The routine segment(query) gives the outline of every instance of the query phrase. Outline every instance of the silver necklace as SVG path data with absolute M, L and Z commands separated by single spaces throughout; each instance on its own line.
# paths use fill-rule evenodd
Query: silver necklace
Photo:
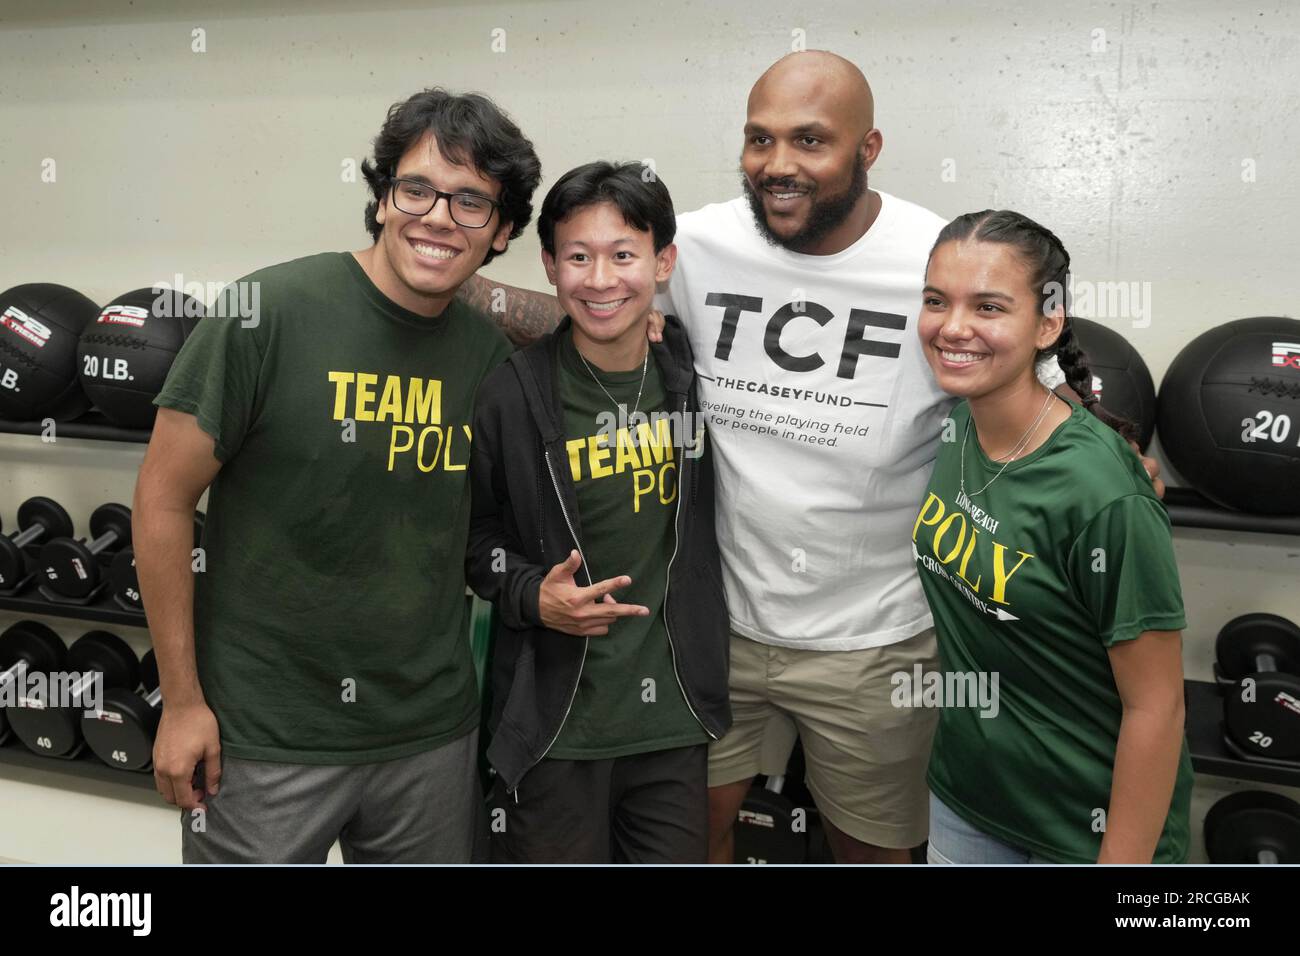
M 963 436 L 963 441 L 961 451 L 960 489 L 962 494 L 969 498 L 982 493 L 998 479 L 1015 457 L 1025 446 L 1044 418 L 1052 398 L 1052 392 L 1048 389 L 1046 399 L 1038 415 L 1013 449 L 1005 456 L 1007 459 L 995 475 L 979 490 L 967 494 L 964 481 L 965 453 L 966 445 L 973 416 L 969 417 Z
M 580 350 L 574 348 L 593 379 L 614 405 L 616 410 L 624 406 L 615 399 L 600 381 Z M 638 413 L 648 368 L 649 347 L 646 352 L 643 362 L 643 370 L 634 408 L 631 414 L 634 415 Z

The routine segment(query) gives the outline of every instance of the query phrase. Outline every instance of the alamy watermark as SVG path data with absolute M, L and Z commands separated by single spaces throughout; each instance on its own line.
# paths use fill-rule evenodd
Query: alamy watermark
M 187 317 L 239 318 L 243 328 L 256 328 L 260 323 L 260 282 L 241 280 L 231 283 L 216 281 L 186 281 L 182 274 L 176 273 L 172 281 L 162 280 L 150 286 L 156 297 L 152 305 L 153 315 L 161 317 L 180 317 L 174 314 L 180 308 Z M 179 292 L 191 298 L 186 299 L 175 294 Z
M 1059 282 L 1049 282 L 1043 287 L 1046 298 L 1042 309 L 1046 315 L 1060 307 L 1067 315 L 1098 321 L 1128 321 L 1134 329 L 1150 327 L 1152 312 L 1152 283 L 1148 281 L 1093 281 L 1076 279 L 1071 273 L 1064 289 Z
M 58 672 L 31 671 L 21 662 L 16 667 L 0 676 L 0 708 L 26 708 L 38 710 L 80 708 L 88 716 L 95 716 L 102 708 L 104 681 L 102 672 L 94 671 L 78 672 L 74 671 Z
M 995 672 L 927 671 L 918 662 L 911 672 L 903 671 L 895 672 L 891 677 L 891 705 L 898 708 L 913 707 L 933 708 L 968 707 L 979 709 L 981 718 L 995 718 L 999 712 L 999 674 Z

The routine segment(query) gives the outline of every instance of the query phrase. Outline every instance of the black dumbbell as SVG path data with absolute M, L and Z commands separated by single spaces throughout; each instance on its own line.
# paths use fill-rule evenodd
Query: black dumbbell
M 68 650 L 65 663 L 68 673 L 48 680 L 45 699 L 29 697 L 7 713 L 15 735 L 33 752 L 45 756 L 68 757 L 78 752 L 82 743 L 81 714 L 101 702 L 95 693 L 98 680 L 98 696 L 113 688 L 133 690 L 139 685 L 139 660 L 127 644 L 116 635 L 103 631 L 91 631 L 79 638 Z
M 734 863 L 805 863 L 808 851 L 808 839 L 806 829 L 806 816 L 802 827 L 796 824 L 798 810 L 790 799 L 782 794 L 784 777 L 768 777 L 764 785 L 754 784 L 746 796 L 737 817 L 734 833 Z
M 1283 760 L 1300 759 L 1300 628 L 1288 619 L 1272 614 L 1256 613 L 1237 617 L 1224 626 L 1216 640 L 1216 677 L 1225 685 L 1224 722 L 1229 742 L 1246 755 Z
M 120 687 L 107 690 L 100 708 L 82 715 L 82 731 L 88 746 L 104 762 L 112 767 L 134 771 L 145 770 L 151 766 L 153 745 L 161 713 L 162 702 L 155 653 L 151 649 L 141 661 L 140 670 L 145 697 Z
M 93 539 L 88 543 L 66 536 L 50 541 L 42 547 L 39 556 L 39 564 L 44 570 L 46 584 L 56 594 L 65 598 L 80 599 L 89 595 L 99 586 L 103 575 L 95 555 L 128 545 L 131 539 L 131 511 L 122 504 L 104 504 L 95 510 L 90 519 L 90 528 Z
M 0 591 L 15 590 L 35 569 L 36 565 L 29 560 L 25 548 L 43 539 L 47 540 L 60 537 L 70 537 L 74 532 L 73 524 L 67 512 L 56 502 L 49 497 L 31 497 L 18 508 L 18 530 L 7 536 L 0 537 Z
M 56 633 L 44 624 L 36 621 L 24 620 L 16 623 L 0 634 L 0 744 L 11 735 L 6 713 L 10 704 L 16 706 L 19 698 L 26 695 L 26 673 L 46 673 L 62 669 L 68 651 Z
M 1208 859 L 1214 863 L 1241 864 L 1294 864 L 1300 861 L 1300 804 L 1278 793 L 1256 790 L 1233 793 L 1217 801 L 1209 810 L 1204 821 L 1204 838 Z
M 143 608 L 136 569 L 133 546 L 127 545 L 114 555 L 109 570 L 109 591 L 118 604 L 128 609 L 139 610 Z M 205 517 L 202 512 L 196 511 L 194 522 L 194 548 L 200 546 Z

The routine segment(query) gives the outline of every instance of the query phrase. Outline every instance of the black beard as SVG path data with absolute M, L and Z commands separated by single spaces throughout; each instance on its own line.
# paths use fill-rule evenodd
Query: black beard
M 787 238 L 780 236 L 771 229 L 766 219 L 761 196 L 742 171 L 742 185 L 758 230 L 770 244 L 797 252 L 814 245 L 846 220 L 867 188 L 866 170 L 862 162 L 855 162 L 851 182 L 843 195 L 823 200 L 817 199 L 815 192 L 806 224 L 796 235 Z

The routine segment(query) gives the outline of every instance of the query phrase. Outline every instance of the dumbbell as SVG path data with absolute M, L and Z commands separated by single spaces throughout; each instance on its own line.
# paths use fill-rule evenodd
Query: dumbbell
M 1229 743 L 1246 755 L 1283 760 L 1300 760 L 1300 628 L 1289 620 L 1273 614 L 1255 613 L 1237 617 L 1223 627 L 1216 640 L 1216 676 L 1224 688 L 1224 722 Z
M 128 609 L 139 610 L 143 609 L 135 563 L 133 546 L 127 545 L 115 554 L 109 569 L 109 591 L 118 604 Z M 194 521 L 194 548 L 200 546 L 205 517 L 202 512 L 196 511 Z
M 768 777 L 765 784 L 752 786 L 746 797 L 738 814 L 734 832 L 734 863 L 804 863 L 809 849 L 806 827 L 796 827 L 796 808 L 791 800 L 782 794 L 784 776 Z
M 11 735 L 6 713 L 11 705 L 16 706 L 18 698 L 25 695 L 26 687 L 25 675 L 29 672 L 44 673 L 61 670 L 68 650 L 54 631 L 40 622 L 25 620 L 16 623 L 0 634 L 0 744 Z
M 1278 793 L 1256 790 L 1233 793 L 1217 801 L 1209 810 L 1204 821 L 1204 838 L 1208 859 L 1214 863 L 1241 864 L 1294 864 L 1300 861 L 1300 804 Z
M 100 709 L 85 712 L 82 717 L 82 731 L 88 746 L 104 763 L 116 768 L 135 771 L 145 770 L 151 765 L 153 744 L 161 714 L 162 701 L 155 655 L 150 649 L 140 663 L 141 681 L 146 694 L 142 696 L 124 688 L 115 688 L 105 691 Z
M 50 498 L 38 496 L 27 499 L 18 509 L 18 530 L 7 536 L 0 537 L 0 591 L 15 590 L 35 569 L 35 564 L 29 560 L 24 548 L 41 540 L 63 537 L 71 537 L 74 532 L 74 526 L 67 512 L 56 502 Z
M 90 518 L 90 528 L 93 539 L 88 544 L 68 536 L 57 538 L 44 545 L 39 554 L 39 564 L 44 570 L 46 584 L 55 594 L 66 598 L 81 599 L 92 593 L 99 586 L 103 574 L 95 555 L 128 545 L 131 539 L 131 510 L 123 505 L 109 503 L 98 507 Z
M 139 661 L 129 646 L 120 638 L 106 631 L 91 631 L 79 638 L 68 650 L 65 663 L 67 671 L 78 675 L 74 682 L 57 678 L 48 682 L 48 700 L 40 700 L 29 697 L 7 713 L 14 732 L 31 751 L 44 756 L 69 757 L 79 752 L 82 742 L 80 713 L 99 701 L 93 700 L 94 681 L 102 679 L 101 691 L 115 688 L 133 691 L 139 684 Z

